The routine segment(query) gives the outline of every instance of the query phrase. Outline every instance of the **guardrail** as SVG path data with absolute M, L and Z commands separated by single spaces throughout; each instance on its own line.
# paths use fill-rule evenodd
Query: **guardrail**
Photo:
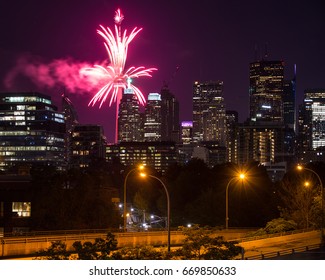
M 2 244 L 31 243 L 37 242 L 41 242 L 64 241 L 73 241 L 86 240 L 98 238 L 102 238 L 105 239 L 107 235 L 107 231 L 103 231 L 102 233 L 85 233 L 81 234 L 77 233 L 73 234 L 74 233 L 66 234 L 62 235 L 58 234 L 50 236 L 27 236 L 23 237 L 23 236 L 6 237 L 0 239 Z M 113 233 L 116 238 L 126 237 L 153 236 L 157 236 L 164 235 L 166 231 L 159 231 L 149 232 L 146 231 L 142 232 L 133 232 L 117 233 Z M 171 231 L 171 235 L 175 235 L 180 234 L 180 231 Z
M 270 252 L 266 253 L 262 253 L 257 255 L 246 257 L 243 258 L 246 260 L 260 260 L 273 258 L 282 256 L 287 255 L 304 252 L 321 248 L 321 244 L 312 244 L 314 245 L 303 246 L 290 249 L 287 249 L 279 251 Z
M 264 239 L 276 237 L 286 236 L 300 233 L 311 232 L 316 230 L 314 229 L 300 229 L 302 230 L 297 230 L 284 232 L 276 233 L 272 234 L 260 235 L 253 236 L 241 238 L 232 240 L 233 241 L 238 241 L 239 243 L 243 242 L 247 242 L 252 241 Z
M 19 237 L 39 236 L 60 235 L 80 234 L 97 233 L 105 233 L 110 232 L 114 234 L 123 233 L 124 231 L 120 229 L 116 228 L 108 228 L 104 229 L 91 229 L 69 230 L 64 230 L 42 231 L 23 231 L 11 233 L 6 233 L 0 232 L 0 238 Z M 164 228 L 158 228 L 152 229 L 148 230 L 135 231 L 137 230 L 129 231 L 127 231 L 132 233 L 139 232 L 157 232 L 166 231 L 166 229 Z M 250 230 L 248 231 L 258 230 L 255 228 L 242 228 L 232 227 L 227 230 L 228 232 L 232 231 L 243 230 Z M 224 230 L 224 228 L 222 227 L 213 227 L 215 228 L 211 228 L 209 229 L 216 232 L 220 232 Z M 175 228 L 171 228 L 172 231 L 179 231 L 178 227 L 173 227 Z

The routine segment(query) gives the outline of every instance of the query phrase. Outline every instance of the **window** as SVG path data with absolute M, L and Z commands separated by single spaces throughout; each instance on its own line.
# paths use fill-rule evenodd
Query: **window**
M 12 213 L 17 217 L 30 217 L 31 215 L 31 202 L 12 202 Z

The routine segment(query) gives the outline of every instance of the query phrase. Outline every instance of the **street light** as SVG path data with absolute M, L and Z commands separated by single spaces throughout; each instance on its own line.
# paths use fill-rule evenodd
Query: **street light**
M 321 193 L 321 245 L 324 245 L 324 231 L 323 227 L 324 223 L 324 206 L 323 199 L 323 186 L 322 181 L 318 174 L 318 173 L 311 169 L 305 167 L 301 165 L 298 165 L 297 168 L 297 170 L 302 171 L 302 170 L 306 170 L 312 172 L 315 176 L 316 174 L 317 179 L 319 180 Z
M 226 220 L 225 218 L 226 222 L 226 231 L 228 228 L 229 217 L 228 214 L 228 190 L 231 183 L 234 179 L 244 180 L 245 179 L 245 175 L 244 173 L 240 173 L 239 175 L 234 177 L 230 179 L 227 185 L 226 190 Z
M 159 181 L 163 187 L 165 191 L 167 200 L 167 249 L 169 253 L 170 251 L 170 200 L 169 193 L 166 186 L 163 182 L 162 180 L 155 176 L 148 174 L 148 175 L 144 173 L 140 173 L 140 176 L 144 177 L 148 176 L 155 179 Z
M 143 169 L 144 167 L 144 165 L 139 165 L 139 166 L 130 170 L 127 174 L 124 181 L 124 194 L 123 217 L 123 230 L 126 231 L 127 231 L 126 225 L 127 219 L 127 214 L 126 197 L 126 192 L 127 180 L 130 174 L 134 171 L 139 171 Z

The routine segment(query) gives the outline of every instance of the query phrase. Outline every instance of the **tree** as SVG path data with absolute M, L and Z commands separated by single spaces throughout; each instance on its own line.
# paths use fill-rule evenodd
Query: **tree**
M 60 241 L 53 241 L 48 249 L 44 250 L 40 250 L 37 254 L 36 260 L 37 259 L 56 260 L 66 260 L 70 259 L 70 257 L 71 253 L 66 251 L 66 245 L 64 242 Z
M 119 260 L 159 260 L 168 259 L 166 255 L 169 255 L 162 250 L 157 249 L 151 246 L 142 246 L 140 247 L 125 247 L 113 252 L 112 257 L 112 259 Z
M 181 249 L 177 250 L 175 254 L 182 259 L 191 260 L 228 260 L 235 259 L 242 251 L 242 247 L 237 245 L 236 246 L 237 242 L 228 242 L 224 240 L 222 236 L 212 237 L 212 231 L 205 227 L 200 229 L 199 225 L 195 225 L 189 228 L 185 227 L 180 227 L 186 237 L 183 245 Z
M 311 225 L 317 224 L 316 217 L 315 213 L 319 207 L 316 207 L 317 203 L 317 198 L 318 192 L 317 188 L 311 186 L 307 187 L 303 183 L 308 179 L 311 183 L 311 177 L 306 178 L 304 173 L 304 175 L 297 176 L 297 174 L 291 173 L 289 172 L 283 179 L 280 184 L 278 191 L 278 193 L 281 203 L 279 207 L 281 216 L 282 217 L 287 220 L 292 220 L 296 223 L 298 228 L 307 228 Z
M 110 233 L 108 233 L 105 240 L 100 238 L 96 238 L 94 242 L 95 243 L 93 243 L 89 241 L 82 243 L 80 242 L 82 241 L 77 241 L 73 243 L 73 248 L 74 248 L 79 260 L 104 260 L 111 259 L 110 255 L 112 251 L 113 251 L 117 249 L 117 240 L 116 240 L 114 235 Z
M 251 236 L 257 236 L 271 234 L 280 233 L 297 229 L 297 223 L 292 220 L 287 220 L 281 217 L 272 220 L 267 223 L 265 227 L 258 230 L 248 235 Z

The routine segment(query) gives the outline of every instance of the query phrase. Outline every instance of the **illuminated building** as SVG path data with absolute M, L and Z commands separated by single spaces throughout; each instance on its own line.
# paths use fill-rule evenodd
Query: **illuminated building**
M 226 112 L 226 116 L 227 138 L 226 136 L 227 160 L 229 162 L 237 162 L 238 150 L 237 152 L 238 142 L 237 136 L 238 132 L 238 113 L 237 111 L 233 111 L 227 110 Z
M 161 107 L 161 95 L 158 93 L 149 93 L 147 103 L 145 107 L 144 133 L 144 141 L 148 142 L 157 141 L 161 141 L 161 120 L 162 116 Z
M 175 96 L 170 91 L 166 85 L 161 91 L 161 141 L 170 141 L 179 142 L 179 103 Z
M 320 159 L 324 158 L 325 142 L 325 89 L 306 89 L 304 95 L 304 101 L 301 107 L 300 105 L 299 118 L 299 157 L 302 162 L 307 162 L 316 160 L 317 158 Z
M 32 179 L 30 175 L 18 175 L 0 175 L 0 237 L 7 233 L 20 235 L 24 232 L 29 231 L 32 214 Z
M 262 121 L 283 122 L 283 102 L 284 68 L 284 63 L 281 61 L 272 61 L 263 60 L 250 63 L 249 89 L 250 101 L 250 121 Z
M 307 110 L 307 114 L 311 114 L 311 133 L 310 133 L 312 142 L 310 140 L 311 145 L 309 148 L 313 149 L 317 149 L 321 147 L 325 147 L 325 89 L 312 89 L 305 91 L 305 97 L 306 103 L 310 102 L 310 110 Z M 309 118 L 307 115 L 307 119 Z
M 110 162 L 115 158 L 118 158 L 123 165 L 128 166 L 132 166 L 141 163 L 153 168 L 157 171 L 163 173 L 171 166 L 177 162 L 176 155 L 176 148 L 174 142 L 125 142 L 123 143 L 108 145 L 106 148 L 106 160 Z
M 226 117 L 225 106 L 223 94 L 223 82 L 221 81 L 200 83 L 201 82 L 195 81 L 193 88 L 193 143 L 199 143 L 203 141 L 218 141 L 220 146 L 225 146 L 226 138 Z
M 263 123 L 250 122 L 239 125 L 238 130 L 238 160 L 236 163 L 240 164 L 244 164 L 248 162 L 255 161 L 259 162 L 264 165 L 276 163 L 284 161 L 284 144 L 283 140 L 284 136 L 285 128 L 284 126 L 277 123 L 267 122 Z
M 118 122 L 118 142 L 136 141 L 140 141 L 144 138 L 142 136 L 141 123 L 141 119 L 139 109 L 139 105 L 138 100 L 132 89 L 128 88 L 124 90 L 124 92 L 121 101 L 119 105 Z
M 20 235 L 25 232 L 29 231 L 32 214 L 32 183 L 32 177 L 29 175 L 0 175 L 0 238 L 8 233 L 13 234 Z
M 35 164 L 49 165 L 54 166 L 59 169 L 65 168 L 65 126 L 64 115 L 57 111 L 57 107 L 52 104 L 51 97 L 37 92 L 4 92 L 0 94 L 0 170 L 9 173 L 17 173 L 20 166 L 31 166 Z
M 84 168 L 88 167 L 94 161 L 101 159 L 105 159 L 105 147 L 106 143 L 104 135 L 102 126 L 98 125 L 84 125 L 78 124 L 73 127 L 71 141 L 70 146 L 71 144 L 70 152 L 71 150 L 69 166 L 71 167 L 78 168 Z
M 192 143 L 193 127 L 193 122 L 191 121 L 184 121 L 182 122 L 181 123 L 181 144 L 186 145 L 188 145 Z

